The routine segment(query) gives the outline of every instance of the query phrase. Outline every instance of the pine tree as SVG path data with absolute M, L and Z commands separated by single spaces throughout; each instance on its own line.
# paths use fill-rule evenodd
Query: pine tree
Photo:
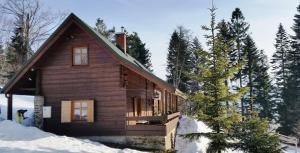
M 299 120 L 300 108 L 300 79 L 299 81 L 300 75 L 300 41 L 299 43 L 300 37 L 300 4 L 297 8 L 298 13 L 294 17 L 294 24 L 292 28 L 295 34 L 292 38 L 292 48 L 288 53 L 287 59 L 288 63 L 287 70 L 288 68 L 288 74 L 286 82 L 286 88 L 284 88 L 283 93 L 283 101 L 284 102 L 279 105 L 279 113 L 280 115 L 279 122 L 281 126 L 278 129 L 279 132 L 286 135 L 296 135 L 295 130 L 300 119 Z
M 256 71 L 258 70 L 258 49 L 257 49 L 253 40 L 250 36 L 251 35 L 247 35 L 247 37 L 243 40 L 244 45 L 242 49 L 244 51 L 242 55 L 245 59 L 244 59 L 246 64 L 245 65 L 241 73 L 241 75 L 246 77 L 247 87 L 249 88 L 249 92 L 246 97 L 245 95 L 244 102 L 244 107 L 247 108 L 247 106 L 249 111 L 253 111 L 254 101 L 255 97 L 254 92 L 254 80 L 257 76 L 255 75 L 257 75 Z
M 202 84 L 201 90 L 194 95 L 193 94 L 191 100 L 197 104 L 195 104 L 196 110 L 196 118 L 206 122 L 212 130 L 212 132 L 206 133 L 195 133 L 187 134 L 185 137 L 193 139 L 194 138 L 198 138 L 200 136 L 204 136 L 208 137 L 211 141 L 208 148 L 207 152 L 210 153 L 218 152 L 219 153 L 234 145 L 230 136 L 231 131 L 232 127 L 240 121 L 240 115 L 236 110 L 235 105 L 231 105 L 231 107 L 227 107 L 225 103 L 227 101 L 233 103 L 239 101 L 241 97 L 245 92 L 245 88 L 241 88 L 237 93 L 231 93 L 228 86 L 225 84 L 225 80 L 232 78 L 238 71 L 241 66 L 240 63 L 230 67 L 229 61 L 227 56 L 223 56 L 228 52 L 228 46 L 224 43 L 224 38 L 217 35 L 218 30 L 215 21 L 215 7 L 210 8 L 211 16 L 211 22 L 209 27 L 205 26 L 201 27 L 206 31 L 210 31 L 210 34 L 204 36 L 206 39 L 210 48 L 209 51 L 202 51 L 201 55 L 204 59 L 205 63 L 199 63 L 199 68 L 202 72 L 195 75 L 197 79 L 195 80 Z
M 254 85 L 254 93 L 255 97 L 253 102 L 257 105 L 257 109 L 256 109 L 259 113 L 259 117 L 269 119 L 267 120 L 271 121 L 275 119 L 276 109 L 276 102 L 274 99 L 273 90 L 272 92 L 273 87 L 272 86 L 270 77 L 268 73 L 269 68 L 268 63 L 267 57 L 262 50 L 258 53 L 259 60 L 258 61 L 256 72 L 256 77 L 253 81 Z
M 248 153 L 281 153 L 279 137 L 274 133 L 269 132 L 269 125 L 267 120 L 259 118 L 255 112 L 252 112 L 252 114 L 244 119 L 244 121 L 240 123 L 237 127 L 235 127 L 236 131 L 234 131 L 233 136 L 235 136 L 238 141 L 239 139 L 238 145 L 236 145 L 236 149 L 238 149 Z
M 25 21 L 23 16 L 20 16 L 17 21 L 16 26 L 14 30 L 14 34 L 11 38 L 11 41 L 8 46 L 7 50 L 5 54 L 6 58 L 6 61 L 8 65 L 6 72 L 7 73 L 5 77 L 10 78 L 14 75 L 17 70 L 28 60 L 31 55 L 30 53 L 31 51 L 29 48 L 28 39 L 24 38 L 24 24 L 23 22 Z
M 188 92 L 189 91 L 188 84 L 187 85 L 189 79 L 188 75 L 191 71 L 191 62 L 190 58 L 191 58 L 190 40 L 189 31 L 180 25 L 172 34 L 169 44 L 168 50 L 167 61 L 167 81 L 177 88 L 184 92 Z
M 275 99 L 277 104 L 283 103 L 283 92 L 285 87 L 286 89 L 286 83 L 288 72 L 288 67 L 287 69 L 288 63 L 287 59 L 288 53 L 291 49 L 290 42 L 289 38 L 282 24 L 280 24 L 278 28 L 278 31 L 276 35 L 276 42 L 274 46 L 275 46 L 276 50 L 272 57 L 271 61 L 272 67 L 272 71 L 274 74 L 275 84 L 274 89 L 273 89 L 275 93 L 274 96 Z
M 203 51 L 202 47 L 197 37 L 195 37 L 192 42 L 191 47 L 191 68 L 192 66 L 191 71 L 192 69 L 190 77 L 193 77 L 193 74 L 198 74 L 200 73 L 200 69 L 198 68 L 198 64 L 204 62 L 204 60 L 201 56 L 201 52 Z M 198 82 L 191 79 L 189 83 L 189 85 L 190 93 L 192 94 L 200 90 L 201 87 L 199 83 Z
M 242 62 L 244 60 L 242 46 L 243 48 L 243 41 L 247 36 L 247 32 L 249 28 L 249 25 L 246 21 L 245 23 L 245 18 L 239 8 L 236 8 L 232 13 L 231 21 L 230 26 L 231 34 L 235 42 L 234 46 L 235 46 L 234 50 L 231 54 L 231 62 L 236 63 Z M 242 71 L 239 71 L 235 78 L 238 82 L 239 84 L 239 88 L 242 88 L 243 86 L 243 80 Z M 241 102 L 241 112 L 243 116 L 245 114 L 244 105 L 244 101 L 242 97 Z
M 230 67 L 235 64 L 235 63 L 231 61 L 232 56 L 231 56 L 234 52 L 234 43 L 233 38 L 231 34 L 230 27 L 229 23 L 227 23 L 223 18 L 219 24 L 218 22 L 218 27 L 219 31 L 217 35 L 222 38 L 222 43 L 224 43 L 227 47 L 228 48 L 224 48 L 224 56 L 230 60 L 229 64 L 229 68 Z M 225 85 L 229 87 L 230 80 L 228 79 L 229 80 L 225 80 Z M 229 107 L 229 102 L 226 102 L 226 106 Z
M 109 29 L 107 27 L 103 20 L 101 18 L 97 18 L 94 30 L 101 34 L 111 41 L 113 41 L 115 32 L 115 27 L 113 27 Z
M 148 69 L 151 70 L 152 65 L 151 62 L 151 55 L 149 49 L 146 49 L 145 45 L 147 44 L 143 43 L 136 32 L 132 32 L 134 33 L 127 36 L 127 53 L 136 59 Z

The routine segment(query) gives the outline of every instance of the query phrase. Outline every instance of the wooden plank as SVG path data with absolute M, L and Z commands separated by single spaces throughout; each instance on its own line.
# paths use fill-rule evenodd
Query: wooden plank
M 167 134 L 177 127 L 177 123 L 179 122 L 179 117 L 177 117 L 169 121 L 165 124 L 166 128 L 166 134 Z
M 12 110 L 13 106 L 13 95 L 11 94 L 10 93 L 7 97 L 7 101 L 8 99 L 7 104 L 8 104 L 7 107 L 7 118 L 8 120 L 12 120 L 12 119 L 13 113 L 12 115 L 13 111 L 12 112 L 13 108 Z
M 178 112 L 168 115 L 167 116 L 167 120 L 173 119 L 174 118 L 180 116 L 180 112 Z
M 129 125 L 128 127 L 127 125 L 127 130 L 130 130 L 135 131 L 133 130 L 140 131 L 151 131 L 155 130 L 153 131 L 160 130 L 164 130 L 165 128 L 165 126 L 163 125 Z
M 140 121 L 145 120 L 149 121 L 152 120 L 158 120 L 158 121 L 162 120 L 162 116 L 137 116 L 133 117 L 128 117 L 125 119 L 130 120 Z

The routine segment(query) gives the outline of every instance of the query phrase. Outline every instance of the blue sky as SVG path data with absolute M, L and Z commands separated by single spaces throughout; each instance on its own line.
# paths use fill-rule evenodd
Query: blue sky
M 191 30 L 192 34 L 198 37 L 202 44 L 205 45 L 205 41 L 203 37 L 204 32 L 200 28 L 201 25 L 207 25 L 209 22 L 209 14 L 208 9 L 211 5 L 211 0 L 87 0 L 48 0 L 43 2 L 45 6 L 57 10 L 68 12 L 73 12 L 91 26 L 95 24 L 96 18 L 101 17 L 109 27 L 115 26 L 118 31 L 122 25 L 130 32 L 136 31 L 144 42 L 152 54 L 152 61 L 154 73 L 165 80 L 165 75 L 166 59 L 168 44 L 171 34 L 177 26 L 182 25 Z M 232 12 L 236 7 L 240 7 L 246 19 L 250 24 L 250 32 L 258 47 L 265 50 L 266 54 L 270 57 L 274 51 L 274 38 L 280 21 L 289 33 L 293 34 L 290 29 L 293 23 L 293 17 L 296 12 L 296 7 L 300 4 L 300 0 L 215 0 L 214 2 L 217 8 L 217 21 L 222 19 L 229 20 Z

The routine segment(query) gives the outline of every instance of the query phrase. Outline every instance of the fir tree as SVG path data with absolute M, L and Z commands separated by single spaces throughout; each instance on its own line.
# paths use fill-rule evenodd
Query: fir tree
M 103 20 L 101 18 L 97 18 L 94 30 L 101 34 L 111 41 L 113 41 L 115 32 L 115 27 L 113 27 L 109 29 L 107 27 Z
M 233 104 L 231 107 L 227 107 L 225 103 L 227 101 L 233 103 L 239 101 L 241 97 L 245 91 L 245 88 L 241 88 L 238 92 L 232 94 L 229 90 L 229 87 L 225 84 L 225 80 L 232 78 L 238 71 L 241 65 L 237 64 L 231 67 L 227 56 L 223 56 L 228 52 L 228 46 L 224 43 L 224 38 L 217 35 L 218 30 L 215 21 L 215 10 L 216 10 L 213 6 L 210 10 L 211 14 L 211 22 L 209 27 L 205 26 L 201 27 L 206 31 L 210 31 L 210 35 L 204 35 L 210 48 L 209 51 L 202 51 L 201 55 L 204 59 L 205 63 L 199 63 L 199 68 L 202 72 L 196 75 L 197 81 L 202 84 L 201 90 L 194 95 L 193 94 L 191 100 L 197 104 L 195 104 L 196 110 L 196 118 L 206 122 L 212 130 L 212 132 L 206 133 L 194 133 L 188 134 L 185 136 L 192 139 L 200 136 L 204 136 L 208 137 L 211 141 L 208 148 L 207 152 L 211 153 L 215 152 L 219 153 L 234 145 L 231 141 L 230 135 L 232 127 L 240 121 L 240 116 Z M 230 115 L 227 113 L 230 112 Z
M 24 27 L 23 29 L 24 21 L 24 17 L 22 16 L 20 16 L 15 24 L 16 26 L 14 30 L 14 34 L 11 38 L 11 41 L 8 45 L 8 47 L 6 53 L 5 53 L 7 65 L 8 65 L 6 77 L 9 78 L 11 78 L 15 73 L 29 58 L 31 56 L 29 46 L 27 39 L 23 38 L 24 36 Z
M 300 41 L 299 43 L 300 37 L 300 4 L 297 8 L 298 13 L 294 17 L 294 24 L 292 28 L 295 34 L 292 38 L 292 48 L 288 53 L 287 59 L 288 63 L 287 70 L 288 68 L 288 74 L 286 82 L 286 88 L 284 88 L 283 93 L 283 101 L 284 102 L 279 105 L 279 113 L 280 115 L 279 122 L 281 126 L 278 129 L 280 133 L 287 135 L 296 135 L 295 130 L 299 121 L 300 107 L 300 79 L 299 81 L 300 75 Z
M 249 106 L 248 110 L 253 111 L 254 99 L 255 99 L 254 90 L 254 79 L 256 78 L 258 67 L 258 51 L 252 38 L 248 35 L 243 42 L 244 44 L 243 48 L 241 49 L 244 51 L 242 56 L 246 57 L 245 58 L 245 63 L 246 63 L 243 69 L 241 74 L 247 78 L 247 87 L 249 88 L 249 92 L 247 96 L 244 99 L 244 107 L 247 108 L 247 103 Z
M 239 8 L 236 8 L 232 13 L 231 21 L 230 26 L 231 34 L 235 42 L 234 46 L 235 46 L 234 50 L 231 54 L 231 62 L 236 63 L 242 62 L 244 60 L 243 53 L 243 49 L 242 51 L 243 45 L 243 41 L 247 36 L 247 32 L 249 28 L 249 25 L 246 21 L 245 23 L 245 18 Z M 238 82 L 239 84 L 239 88 L 242 88 L 243 86 L 243 80 L 242 71 L 239 71 L 235 78 Z M 244 114 L 244 101 L 242 97 L 241 102 L 241 112 L 243 116 Z
M 273 55 L 271 60 L 272 68 L 272 72 L 274 73 L 275 85 L 273 91 L 274 89 L 274 97 L 276 101 L 277 104 L 283 103 L 283 92 L 285 87 L 286 89 L 286 83 L 288 72 L 288 67 L 287 69 L 288 63 L 287 59 L 288 53 L 291 49 L 290 42 L 289 38 L 282 24 L 280 24 L 278 28 L 278 31 L 276 35 L 276 41 L 275 45 L 274 45 L 276 49 L 274 54 Z
M 147 50 L 145 46 L 147 44 L 143 43 L 136 32 L 132 32 L 134 33 L 127 36 L 127 53 L 136 59 L 148 69 L 151 70 L 152 65 L 151 62 L 151 55 L 148 48 Z
M 219 24 L 218 22 L 218 27 L 219 31 L 217 35 L 221 38 L 223 44 L 224 43 L 227 47 L 228 48 L 224 48 L 224 56 L 230 60 L 229 64 L 229 68 L 230 67 L 235 64 L 235 63 L 231 61 L 231 56 L 233 52 L 234 54 L 234 43 L 233 38 L 230 31 L 230 27 L 229 23 L 227 23 L 223 18 Z M 228 86 L 229 86 L 230 80 L 228 79 L 229 80 L 225 80 L 225 85 Z M 226 106 L 229 107 L 229 102 L 226 102 Z
M 238 149 L 248 153 L 281 153 L 279 137 L 274 133 L 269 132 L 269 125 L 267 120 L 259 118 L 256 113 L 252 112 L 252 115 L 246 117 L 244 121 L 239 124 L 235 129 L 237 129 L 233 134 L 239 141 L 236 149 Z
M 275 119 L 276 109 L 276 102 L 274 99 L 273 90 L 270 77 L 268 73 L 269 68 L 268 63 L 267 57 L 262 50 L 258 53 L 259 60 L 258 61 L 256 72 L 256 77 L 253 81 L 254 85 L 254 93 L 255 97 L 253 102 L 258 106 L 256 110 L 259 112 L 259 117 L 269 119 L 267 120 L 271 121 Z
M 198 64 L 204 62 L 204 60 L 201 55 L 201 53 L 203 50 L 201 45 L 197 37 L 195 37 L 192 42 L 191 47 L 191 64 L 192 69 L 190 77 L 193 77 L 192 73 L 193 74 L 198 74 L 200 73 L 200 69 L 198 68 Z M 198 82 L 191 79 L 189 83 L 189 85 L 190 93 L 192 94 L 200 90 L 201 87 L 199 83 Z
M 177 88 L 184 92 L 188 92 L 189 91 L 188 84 L 189 80 L 188 73 L 190 73 L 191 69 L 191 53 L 189 35 L 189 31 L 180 25 L 172 34 L 171 37 L 169 44 L 168 50 L 167 61 L 167 81 Z

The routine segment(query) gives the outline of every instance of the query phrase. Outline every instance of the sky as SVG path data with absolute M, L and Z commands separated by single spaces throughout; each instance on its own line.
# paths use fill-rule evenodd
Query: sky
M 208 8 L 211 7 L 211 0 L 88 0 L 42 0 L 44 7 L 48 7 L 55 11 L 72 12 L 74 13 L 89 25 L 94 26 L 97 18 L 102 18 L 108 27 L 116 26 L 116 31 L 119 31 L 121 26 L 125 27 L 127 31 L 132 32 L 134 31 L 138 33 L 142 41 L 146 43 L 146 47 L 150 50 L 152 57 L 151 57 L 154 73 L 165 80 L 166 70 L 166 60 L 168 44 L 172 33 L 177 27 L 181 25 L 190 30 L 193 36 L 197 36 L 204 47 L 206 42 L 203 36 L 205 32 L 201 30 L 201 25 L 208 25 L 210 20 Z M 237 7 L 241 9 L 247 21 L 250 25 L 250 33 L 259 49 L 263 49 L 270 59 L 274 51 L 275 35 L 277 31 L 279 23 L 282 23 L 289 34 L 293 34 L 290 27 L 293 25 L 293 18 L 296 12 L 296 7 L 300 4 L 300 0 L 214 0 L 214 4 L 218 8 L 216 13 L 218 22 L 222 19 L 229 21 L 233 10 Z

